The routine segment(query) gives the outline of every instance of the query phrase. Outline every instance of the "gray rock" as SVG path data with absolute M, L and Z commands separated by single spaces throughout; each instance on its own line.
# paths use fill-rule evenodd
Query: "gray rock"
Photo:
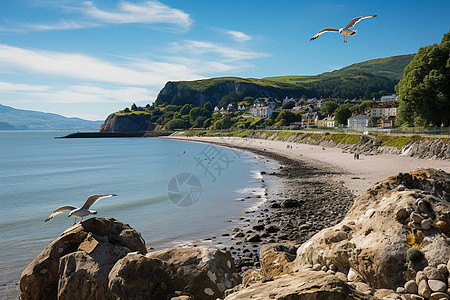
M 322 266 L 321 271 L 327 272 L 328 268 L 326 266 Z
M 443 281 L 446 279 L 442 273 L 438 271 L 438 269 L 433 267 L 427 266 L 429 267 L 425 267 L 424 270 L 423 270 L 429 281 L 430 280 L 439 280 Z
M 423 219 L 425 220 L 420 221 L 422 222 L 420 223 L 423 230 L 427 230 L 431 229 L 431 223 L 427 220 Z
M 429 286 L 428 287 L 428 282 L 424 280 L 421 280 L 418 286 L 418 294 L 423 297 L 428 299 L 432 292 Z
M 447 285 L 445 282 L 438 280 L 428 280 L 428 284 L 430 288 L 433 292 L 443 292 L 447 290 Z
M 406 282 L 404 286 L 405 289 L 408 293 L 413 294 L 417 294 L 418 290 L 418 286 L 414 280 L 409 280 L 411 281 Z
M 410 296 L 409 294 L 409 299 L 414 300 L 423 300 L 425 299 L 421 296 L 413 294 L 411 294 Z
M 449 297 L 446 293 L 440 292 L 435 292 L 430 295 L 429 300 L 434 300 L 449 299 Z
M 360 280 L 360 277 L 358 273 L 352 268 L 350 268 L 348 273 L 347 276 L 347 280 L 350 281 L 358 281 L 359 278 Z
M 450 274 L 450 258 L 447 263 L 447 269 Z
M 319 264 L 314 264 L 312 268 L 314 271 L 318 271 L 321 270 L 322 266 Z
M 403 287 L 397 287 L 396 292 L 396 293 L 400 294 L 404 294 L 406 291 L 407 290 Z

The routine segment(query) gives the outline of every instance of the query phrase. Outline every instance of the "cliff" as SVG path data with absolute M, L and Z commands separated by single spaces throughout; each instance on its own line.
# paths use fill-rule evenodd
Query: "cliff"
M 122 114 L 114 113 L 109 115 L 103 124 L 101 125 L 100 130 L 101 133 L 112 132 L 128 132 L 147 131 L 151 131 L 155 129 L 156 125 L 150 121 L 151 115 L 145 114 Z
M 306 92 L 306 88 L 298 87 L 293 85 L 266 80 L 258 79 L 248 79 L 233 77 L 222 77 L 193 81 L 167 82 L 158 95 L 155 104 L 158 105 L 165 103 L 177 105 L 192 104 L 200 106 L 210 100 L 213 106 L 219 105 L 220 100 L 224 97 L 232 93 L 242 93 L 246 96 L 259 97 L 277 97 L 281 99 L 285 97 L 298 97 Z

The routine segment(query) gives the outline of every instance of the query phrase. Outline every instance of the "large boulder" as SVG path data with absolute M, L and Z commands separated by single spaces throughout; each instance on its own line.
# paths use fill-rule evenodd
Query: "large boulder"
M 140 234 L 129 226 L 110 218 L 91 218 L 67 230 L 59 237 L 44 249 L 27 267 L 22 273 L 20 281 L 20 299 L 114 299 L 111 293 L 107 292 L 107 277 L 115 262 L 131 252 L 147 253 L 145 243 Z
M 346 283 L 335 276 L 327 274 L 324 272 L 317 272 L 304 270 L 296 273 L 288 274 L 275 280 L 271 281 L 255 283 L 246 288 L 227 295 L 225 300 L 250 299 L 323 299 L 332 300 L 365 299 L 373 299 L 375 298 L 357 291 Z
M 446 172 L 429 169 L 423 169 L 390 177 L 382 181 L 362 195 L 356 198 L 354 204 L 342 222 L 330 228 L 324 229 L 298 248 L 295 264 L 297 269 L 302 269 L 306 265 L 312 265 L 319 264 L 323 266 L 335 265 L 338 271 L 346 273 L 351 269 L 373 288 L 385 288 L 394 289 L 402 285 L 407 281 L 413 279 L 416 272 L 427 265 L 434 265 L 445 264 L 450 256 L 450 232 L 448 232 L 450 205 L 450 176 Z
M 145 255 L 129 255 L 118 261 L 109 274 L 109 289 L 117 297 L 123 299 L 133 299 L 139 296 L 145 299 L 165 299 L 170 295 L 180 292 L 195 299 L 213 299 L 222 298 L 225 290 L 233 287 L 241 282 L 230 253 L 213 247 L 191 247 L 189 248 L 179 248 L 167 249 L 149 253 Z
M 259 253 L 259 257 L 261 268 L 261 273 L 265 281 L 266 280 L 272 280 L 279 277 L 284 274 L 291 273 L 293 266 L 293 262 L 296 257 L 296 251 L 298 247 L 297 245 L 286 243 L 287 244 L 275 243 L 271 244 L 263 245 L 260 249 Z

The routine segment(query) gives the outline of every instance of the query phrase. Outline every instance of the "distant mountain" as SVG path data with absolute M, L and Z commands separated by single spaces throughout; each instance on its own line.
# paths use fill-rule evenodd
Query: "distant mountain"
M 98 131 L 103 121 L 91 121 L 78 118 L 68 118 L 57 114 L 28 110 L 21 110 L 6 106 L 0 104 L 0 130 L 68 130 L 91 131 Z

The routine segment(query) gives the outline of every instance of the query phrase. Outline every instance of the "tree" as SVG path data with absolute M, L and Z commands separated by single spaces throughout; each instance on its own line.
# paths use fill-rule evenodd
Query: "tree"
M 180 114 L 183 115 L 188 115 L 190 112 L 192 108 L 193 110 L 194 106 L 191 104 L 185 104 L 180 110 Z
M 339 106 L 340 105 L 333 101 L 326 101 L 322 106 L 321 111 L 322 113 L 327 114 L 333 114 L 335 111 Z
M 134 102 L 131 107 L 131 110 L 135 111 L 139 109 L 138 108 Z
M 213 111 L 213 107 L 210 101 L 206 102 L 203 106 L 204 109 L 211 112 Z
M 179 119 L 173 119 L 171 120 L 165 124 L 165 129 L 168 130 L 184 129 L 185 127 L 185 122 L 183 120 Z
M 295 107 L 295 103 L 291 101 L 289 101 L 287 102 L 282 105 L 282 109 L 291 109 Z
M 347 124 L 347 119 L 351 117 L 352 113 L 350 109 L 350 105 L 346 104 L 347 105 L 342 105 L 337 108 L 334 113 L 335 120 L 340 124 L 344 124 L 343 125 Z
M 396 88 L 399 95 L 399 107 L 397 111 L 398 123 L 410 126 L 418 126 L 422 124 L 438 126 L 442 125 L 448 127 L 450 123 L 450 31 L 443 36 L 440 44 L 436 44 L 420 48 L 414 58 L 405 69 L 403 78 L 399 83 Z
M 197 118 L 203 115 L 203 109 L 199 107 L 192 108 L 189 114 L 191 123 L 194 123 Z

